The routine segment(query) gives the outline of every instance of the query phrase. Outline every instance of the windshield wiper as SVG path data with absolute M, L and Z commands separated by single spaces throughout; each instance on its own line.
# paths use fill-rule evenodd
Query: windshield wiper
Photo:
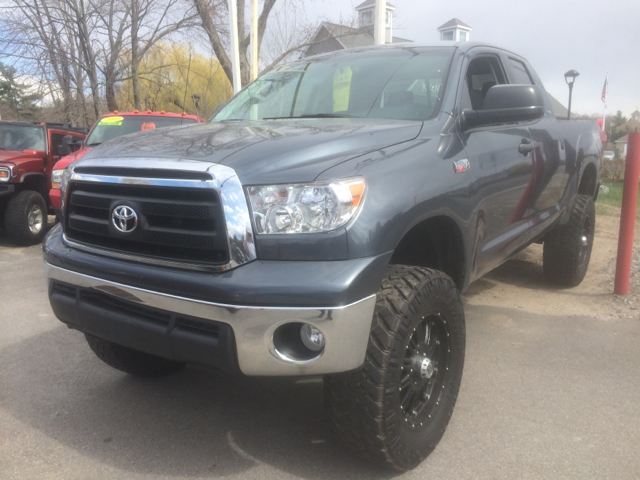
M 306 114 L 298 116 L 268 117 L 264 117 L 263 120 L 270 120 L 287 119 L 310 118 L 358 118 L 351 115 L 344 114 L 330 113 L 316 113 L 314 114 Z
M 97 146 L 101 144 L 101 142 L 96 142 L 98 143 L 93 143 L 85 145 L 88 147 L 93 147 Z
M 330 113 L 318 113 L 314 114 L 308 114 L 302 115 L 297 118 L 355 118 L 354 116 L 346 114 Z

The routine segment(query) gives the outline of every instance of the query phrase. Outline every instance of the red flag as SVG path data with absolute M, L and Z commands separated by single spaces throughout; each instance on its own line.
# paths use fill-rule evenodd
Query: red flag
M 606 77 L 601 96 L 601 100 L 606 103 L 606 98 L 608 87 L 607 82 L 608 84 L 608 77 Z

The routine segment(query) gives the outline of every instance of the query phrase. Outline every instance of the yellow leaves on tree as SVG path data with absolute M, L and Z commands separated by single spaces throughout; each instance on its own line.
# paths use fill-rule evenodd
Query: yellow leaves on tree
M 140 64 L 140 96 L 143 110 L 161 111 L 196 114 L 209 119 L 219 104 L 225 103 L 233 94 L 232 87 L 218 61 L 192 51 L 185 45 L 164 43 L 154 48 L 145 55 Z M 122 111 L 133 110 L 133 91 L 131 79 L 127 79 L 122 82 L 118 97 L 118 103 Z

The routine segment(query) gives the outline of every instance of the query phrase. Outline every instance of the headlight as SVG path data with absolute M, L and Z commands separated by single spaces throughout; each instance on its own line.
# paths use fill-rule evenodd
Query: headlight
M 60 189 L 64 172 L 64 169 L 58 169 L 52 171 L 51 180 L 51 185 L 53 189 Z
M 9 182 L 12 176 L 12 171 L 10 167 L 6 167 L 2 166 L 1 168 L 0 166 L 0 182 Z
M 73 173 L 73 169 L 71 165 L 68 165 L 62 172 L 60 185 L 61 195 L 61 208 L 64 213 L 65 208 L 65 204 L 66 192 L 68 185 L 70 179 Z
M 337 181 L 300 184 L 247 187 L 255 228 L 257 234 L 279 234 L 328 232 L 340 228 L 356 215 L 364 197 L 366 186 L 363 178 L 352 178 Z

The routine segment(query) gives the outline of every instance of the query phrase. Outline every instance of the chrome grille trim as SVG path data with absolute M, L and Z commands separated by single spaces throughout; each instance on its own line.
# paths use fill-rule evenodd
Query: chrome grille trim
M 221 265 L 204 264 L 195 262 L 184 262 L 144 256 L 92 245 L 73 240 L 63 234 L 63 240 L 68 246 L 93 253 L 125 260 L 174 268 L 218 272 L 227 271 L 256 259 L 256 252 L 249 210 L 241 182 L 232 168 L 226 166 L 199 161 L 140 158 L 119 158 L 115 159 L 104 158 L 100 159 L 83 159 L 74 164 L 68 185 L 77 182 L 94 182 L 106 184 L 118 184 L 207 189 L 214 189 L 219 196 L 225 222 L 224 226 L 229 257 L 229 261 Z M 168 171 L 189 171 L 210 174 L 211 180 L 170 179 L 164 178 L 150 178 L 76 173 L 74 169 L 81 166 L 102 168 L 135 169 L 141 167 Z M 66 209 L 69 187 L 63 193 L 63 216 Z

